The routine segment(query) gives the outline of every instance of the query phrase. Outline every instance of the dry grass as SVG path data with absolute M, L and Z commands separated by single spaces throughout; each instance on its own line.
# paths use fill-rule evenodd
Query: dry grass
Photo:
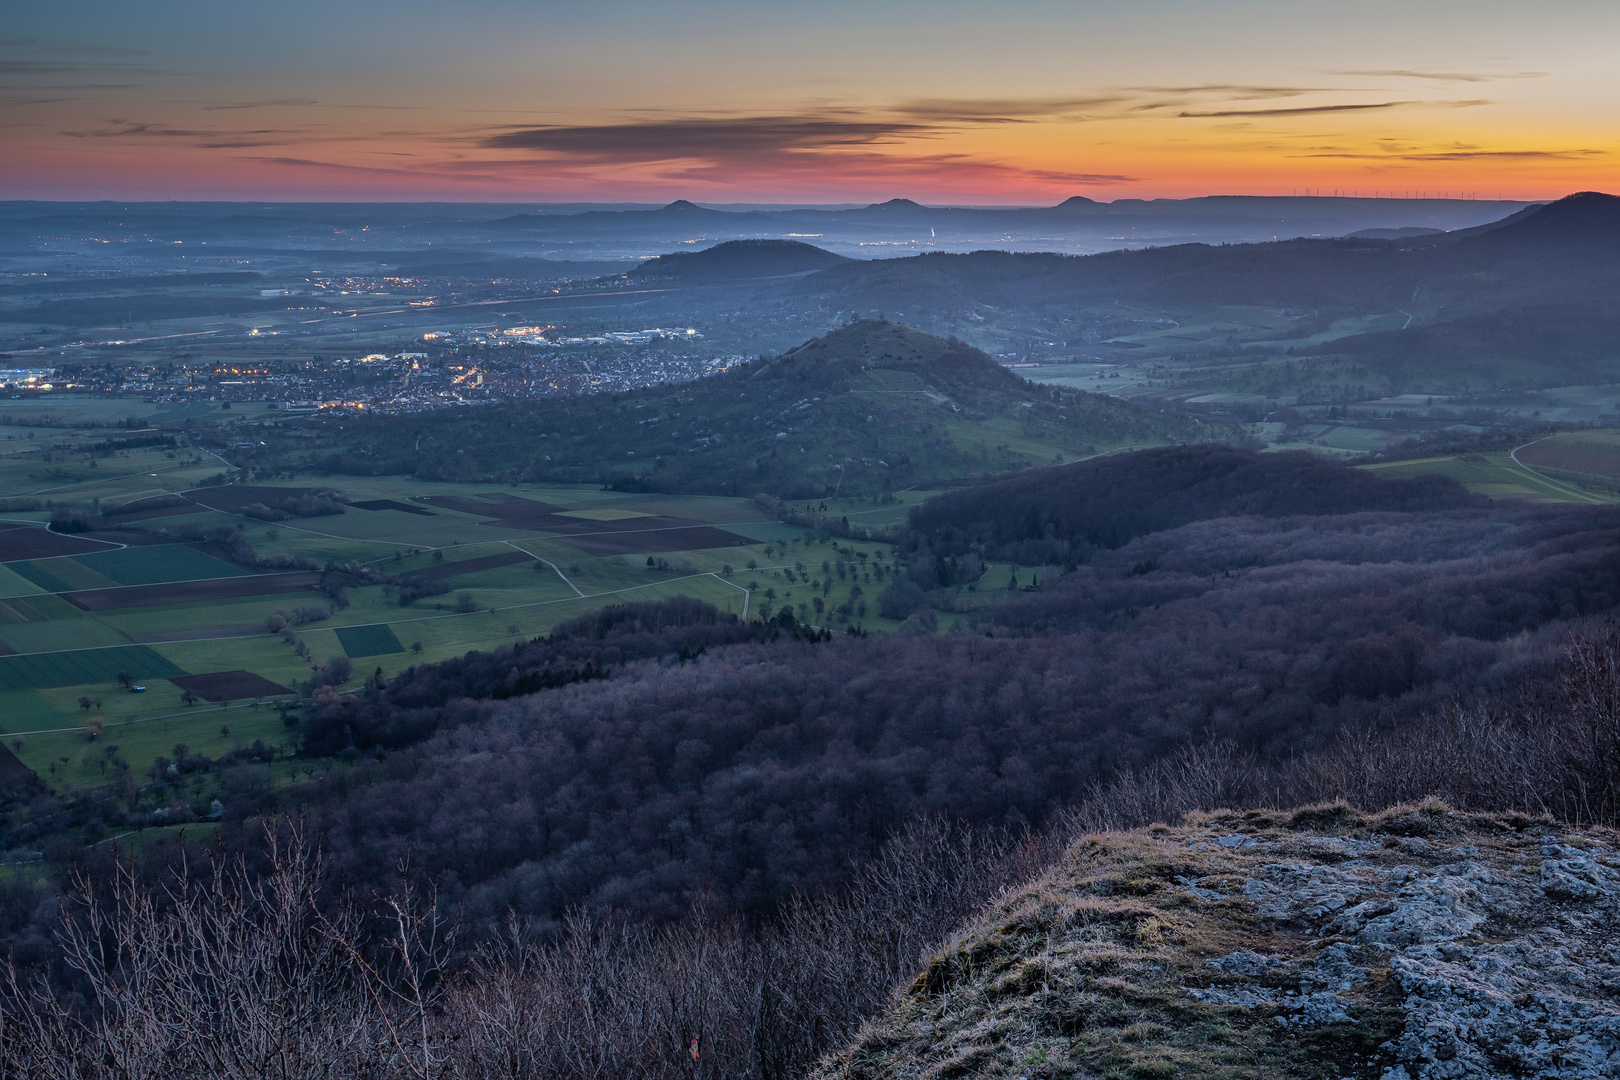
M 845 1050 L 822 1064 L 820 1080 L 1103 1077 L 1130 1080 L 1175 1077 L 1379 1077 L 1389 1063 L 1380 1047 L 1402 1030 L 1400 994 L 1380 956 L 1362 954 L 1369 975 L 1348 992 L 1352 1021 L 1303 1030 L 1278 1024 L 1282 1006 L 1241 1008 L 1198 1001 L 1185 992 L 1238 981 L 1205 965 L 1240 948 L 1288 960 L 1308 960 L 1337 939 L 1314 939 L 1306 928 L 1263 919 L 1242 885 L 1270 863 L 1332 864 L 1336 856 L 1324 836 L 1378 841 L 1383 847 L 1361 858 L 1394 865 L 1414 862 L 1411 837 L 1468 841 L 1485 857 L 1517 857 L 1559 829 L 1551 820 L 1520 815 L 1465 814 L 1430 799 L 1364 815 L 1340 801 L 1287 811 L 1215 811 L 1189 814 L 1185 825 L 1087 835 L 1046 875 L 987 908 L 978 924 L 938 954 L 900 996 L 890 1014 L 867 1025 Z M 1240 833 L 1261 843 L 1249 847 L 1225 848 L 1214 841 Z M 1194 896 L 1192 883 L 1222 897 Z

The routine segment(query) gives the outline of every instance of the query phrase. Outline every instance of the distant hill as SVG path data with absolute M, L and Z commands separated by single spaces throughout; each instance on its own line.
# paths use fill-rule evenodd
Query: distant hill
M 1548 204 L 1544 203 L 1537 203 L 1525 207 L 1512 214 L 1495 221 L 1483 223 L 1469 228 L 1452 230 L 1445 233 L 1443 243 L 1454 243 L 1487 233 L 1519 222 L 1539 212 Z
M 790 286 L 795 292 L 822 296 L 829 308 L 950 314 L 979 303 L 999 310 L 1040 311 L 1122 303 L 1188 306 L 1249 304 L 1289 308 L 1345 307 L 1389 310 L 1410 296 L 1418 267 L 1392 244 L 1344 240 L 1297 240 L 1263 245 L 1223 246 L 1192 244 L 1082 256 L 988 250 L 962 254 L 933 253 L 902 259 L 859 261 L 820 272 Z
M 515 230 L 557 232 L 615 233 L 637 235 L 658 235 L 659 226 L 666 224 L 678 227 L 688 226 L 695 220 L 723 221 L 744 216 L 699 206 L 683 199 L 655 209 L 643 210 L 592 210 L 579 213 L 518 214 L 485 223 L 482 228 L 500 232 Z
M 670 280 L 685 283 L 722 282 L 810 273 L 853 261 L 809 244 L 791 240 L 754 239 L 730 241 L 699 251 L 670 253 L 653 258 L 630 271 L 626 276 L 640 280 Z
M 977 394 L 1009 394 L 1027 398 L 1026 382 L 979 350 L 957 340 L 940 338 L 900 324 L 879 320 L 862 320 L 762 362 L 749 378 L 751 382 L 792 381 L 832 392 L 852 388 L 859 382 L 905 374 L 932 388 L 965 397 Z
M 1620 256 L 1620 197 L 1596 192 L 1583 192 L 1569 196 L 1525 214 L 1515 216 L 1515 220 L 1466 239 L 1458 247 L 1471 253 L 1488 252 L 1503 254 L 1530 249 L 1562 248 L 1567 250 L 1596 247 Z
M 1609 384 L 1620 380 L 1620 310 L 1611 305 L 1548 304 L 1509 308 L 1409 329 L 1344 337 L 1317 348 L 1316 353 L 1350 357 L 1384 378 L 1391 393 L 1405 392 L 1420 379 L 1432 388 L 1483 389 L 1510 386 Z
M 699 235 L 709 242 L 753 238 L 814 238 L 815 245 L 862 259 L 906 250 L 925 243 L 940 249 L 961 252 L 987 248 L 1015 251 L 1095 252 L 1194 242 L 1237 244 L 1289 239 L 1338 237 L 1364 229 L 1409 226 L 1455 231 L 1496 221 L 1525 206 L 1520 202 L 1248 196 L 1217 196 L 1186 199 L 1123 199 L 1102 203 L 1078 194 L 1048 207 L 932 205 L 901 197 L 858 207 L 774 206 L 705 207 L 681 200 L 662 207 L 566 207 L 510 214 L 471 225 L 497 243 L 528 242 L 538 237 L 576 251 L 628 254 L 624 241 L 635 241 L 635 251 L 668 250 Z
M 1121 310 L 1130 305 L 1172 321 L 1218 308 L 1262 308 L 1308 313 L 1321 327 L 1348 316 L 1399 314 L 1410 330 L 1513 309 L 1562 304 L 1610 304 L 1620 283 L 1620 198 L 1588 192 L 1516 213 L 1489 228 L 1443 233 L 1408 226 L 1389 239 L 1371 235 L 1240 245 L 1190 244 L 1080 256 L 990 250 L 963 254 L 932 253 L 901 259 L 858 261 L 833 267 L 781 286 L 790 303 L 817 299 L 826 310 L 891 310 L 910 320 L 945 326 L 961 325 L 963 311 L 1048 320 L 1047 335 L 1079 336 L 1057 327 L 1132 323 L 1145 313 Z M 1537 357 L 1518 340 L 1513 346 L 1533 368 Z M 1551 367 L 1528 382 L 1561 378 Z
M 533 257 L 489 258 L 471 258 L 459 253 L 446 258 L 430 258 L 424 255 L 399 267 L 399 272 L 410 276 L 475 277 L 487 280 L 502 277 L 524 280 L 540 280 L 566 278 L 592 278 L 610 274 L 623 268 L 620 264 L 602 261 L 567 261 Z
M 366 474 L 405 473 L 438 478 L 609 482 L 625 489 L 814 498 L 833 492 L 868 494 L 1074 459 L 1115 447 L 1231 437 L 1231 431 L 1102 395 L 1029 384 L 973 347 L 880 319 L 866 319 L 844 326 L 775 357 L 767 357 L 691 383 L 612 395 L 550 399 L 463 410 L 321 422 L 281 437 L 269 452 L 300 470 Z
M 1345 239 L 1367 239 L 1398 240 L 1413 239 L 1426 236 L 1443 235 L 1445 230 L 1422 227 L 1403 227 L 1399 228 L 1373 228 L 1360 230 L 1346 235 Z

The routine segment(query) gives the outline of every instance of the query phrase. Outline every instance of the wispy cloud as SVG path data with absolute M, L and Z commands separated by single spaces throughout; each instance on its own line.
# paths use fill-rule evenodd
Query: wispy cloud
M 1491 99 L 1470 99 L 1468 100 L 1430 101 L 1407 100 L 1372 103 L 1343 103 L 1268 109 L 1238 110 L 1186 111 L 1177 114 L 1182 118 L 1239 118 L 1296 116 L 1375 111 L 1413 107 L 1450 108 L 1468 108 L 1495 104 Z
M 1100 115 L 1117 115 L 1129 98 L 1121 93 L 1088 97 L 1026 99 L 916 100 L 881 109 L 822 107 L 795 113 L 747 116 L 645 116 L 613 124 L 527 126 L 485 134 L 477 143 L 485 150 L 531 152 L 527 162 L 584 174 L 607 167 L 640 169 L 667 181 L 721 185 L 759 179 L 795 177 L 812 182 L 834 174 L 843 181 L 880 181 L 893 184 L 940 179 L 971 183 L 1014 180 L 1047 184 L 1084 185 L 1136 183 L 1140 178 L 1117 173 L 1030 169 L 964 153 L 933 153 L 925 147 L 968 130 L 1001 125 L 1092 119 Z M 467 160 L 445 166 L 461 170 L 487 170 L 493 163 Z
M 1130 88 L 1135 92 L 1155 95 L 1198 96 L 1211 96 L 1234 100 L 1262 100 L 1295 97 L 1314 93 L 1351 92 L 1356 88 L 1336 87 L 1268 85 L 1225 83 L 1205 83 L 1181 86 L 1147 86 Z
M 14 49 L 63 55 L 98 56 L 135 56 L 148 55 L 147 51 L 125 46 L 115 46 L 69 41 L 48 41 L 34 37 L 9 37 L 0 39 L 0 50 Z
M 228 111 L 238 111 L 270 108 L 321 109 L 330 111 L 353 110 L 386 111 L 421 111 L 424 107 L 419 105 L 336 102 L 313 98 L 290 98 L 242 101 L 206 101 L 191 99 L 169 99 L 162 103 L 197 106 L 203 112 Z
M 1391 101 L 1393 102 L 1336 104 L 1265 109 L 1197 111 L 1183 111 L 1177 114 L 1180 118 L 1214 118 L 1291 116 L 1395 109 L 1420 104 L 1414 101 Z
M 492 149 L 531 150 L 577 158 L 607 161 L 629 159 L 647 161 L 699 157 L 733 157 L 746 154 L 799 152 L 872 145 L 905 137 L 923 137 L 940 132 L 939 125 L 895 120 L 842 118 L 837 116 L 779 116 L 655 119 L 617 124 L 531 127 L 490 135 L 483 144 Z
M 61 132 L 66 137 L 88 140 L 180 140 L 205 149 L 238 149 L 309 142 L 315 136 L 307 129 L 295 128 L 221 129 L 194 129 L 114 119 L 106 127 Z
M 525 125 L 477 133 L 470 140 L 484 151 L 524 153 L 522 160 L 544 162 L 549 168 L 585 172 L 610 167 L 641 170 L 674 180 L 722 183 L 746 176 L 808 176 L 833 169 L 844 176 L 922 177 L 947 174 L 1010 177 L 1043 183 L 1096 185 L 1140 182 L 1141 178 L 1114 171 L 1067 171 L 1003 164 L 980 155 L 939 153 L 932 146 L 955 144 L 962 135 L 1000 125 L 1071 123 L 1131 118 L 1243 120 L 1372 113 L 1411 108 L 1455 108 L 1486 104 L 1482 101 L 1342 101 L 1351 90 L 1301 86 L 1224 83 L 1118 89 L 1086 96 L 991 99 L 918 99 L 880 107 L 820 106 L 763 115 L 738 115 L 646 113 L 610 123 Z M 1298 98 L 1332 92 L 1342 100 L 1308 103 Z M 465 162 L 447 168 L 495 168 Z M 1244 102 L 1278 101 L 1257 109 Z
M 165 74 L 164 70 L 138 58 L 148 55 L 143 50 L 65 42 L 45 42 L 31 38 L 0 38 L 0 106 L 48 105 L 134 90 L 147 81 Z
M 334 172 L 369 174 L 380 176 L 403 177 L 421 177 L 420 170 L 394 169 L 357 165 L 286 156 L 249 156 L 241 160 Z
M 1358 160 L 1416 162 L 1440 162 L 1496 159 L 1506 161 L 1523 160 L 1573 161 L 1605 156 L 1608 152 L 1596 149 L 1528 150 L 1453 149 L 1433 150 L 1396 150 L 1373 152 L 1342 150 L 1322 150 L 1288 156 L 1304 158 L 1326 158 Z
M 63 130 L 57 134 L 73 140 L 147 143 L 170 142 L 207 150 L 221 150 L 340 143 L 357 147 L 366 143 L 382 143 L 393 140 L 417 143 L 424 151 L 432 147 L 441 147 L 455 136 L 438 131 L 370 129 L 359 139 L 352 129 L 320 122 L 274 126 L 185 126 L 110 117 L 98 127 Z
M 148 64 L 125 61 L 63 58 L 59 59 L 18 59 L 0 58 L 0 78 L 17 79 L 81 75 L 157 75 L 163 73 L 161 69 Z
M 1085 97 L 1061 98 L 961 100 L 953 99 L 929 99 L 906 102 L 894 107 L 891 111 L 906 117 L 947 124 L 1020 123 L 1083 115 L 1116 107 L 1131 100 L 1127 94 L 1111 93 Z
M 1035 169 L 1023 170 L 1024 175 L 1053 182 L 1089 185 L 1132 184 L 1144 182 L 1142 177 L 1119 174 L 1087 173 L 1078 173 Z
M 304 98 L 284 98 L 279 99 L 260 101 L 205 103 L 199 105 L 203 111 L 225 111 L 246 110 L 273 107 L 312 107 L 319 104 L 318 99 Z
M 1443 72 L 1394 69 L 1390 70 L 1354 70 L 1334 71 L 1329 74 L 1366 77 L 1383 77 L 1406 78 L 1435 81 L 1482 83 L 1500 80 L 1545 78 L 1548 72 L 1490 73 Z
M 1018 99 L 919 99 L 881 108 L 824 107 L 774 115 L 704 115 L 670 116 L 656 113 L 616 123 L 584 125 L 532 125 L 496 132 L 483 138 L 483 145 L 492 149 L 529 150 L 576 158 L 618 160 L 627 156 L 639 160 L 669 160 L 692 157 L 720 157 L 764 153 L 808 153 L 937 137 L 974 127 L 1085 118 L 1101 114 L 1114 115 L 1132 99 L 1121 92 L 1084 97 Z

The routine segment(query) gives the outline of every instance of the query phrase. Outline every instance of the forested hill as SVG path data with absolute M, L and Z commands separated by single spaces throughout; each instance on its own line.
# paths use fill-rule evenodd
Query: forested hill
M 1620 197 L 1598 192 L 1580 192 L 1540 208 L 1519 213 L 1499 228 L 1469 231 L 1470 235 L 1457 241 L 1458 250 L 1467 253 L 1526 251 L 1550 247 L 1578 248 L 1593 247 L 1603 249 L 1610 259 L 1620 254 Z
M 1442 321 L 1470 313 L 1548 302 L 1601 302 L 1612 299 L 1616 268 L 1620 263 L 1620 197 L 1586 192 L 1519 213 L 1494 228 L 1402 239 L 1296 239 L 1270 243 L 1216 246 L 1192 244 L 1079 256 L 988 251 L 852 263 L 816 273 L 791 288 L 820 296 L 830 305 L 946 315 L 975 303 L 1013 310 L 1068 309 L 1087 304 L 1128 303 L 1166 305 L 1180 310 L 1208 305 L 1262 305 L 1304 310 L 1389 311 L 1402 308 L 1418 312 L 1420 322 Z
M 775 357 L 761 359 L 694 382 L 620 394 L 538 400 L 470 410 L 310 421 L 278 431 L 251 466 L 367 475 L 408 473 L 434 479 L 608 482 L 626 489 L 814 498 L 835 490 L 859 495 L 1073 459 L 1118 446 L 1207 440 L 1229 434 L 1225 430 L 1099 394 L 1029 384 L 975 348 L 880 319 L 862 319 Z
M 787 240 L 761 239 L 729 241 L 700 251 L 670 253 L 656 257 L 630 271 L 626 276 L 635 280 L 669 280 L 687 284 L 699 284 L 707 282 L 734 282 L 739 280 L 809 273 L 852 261 L 847 258 L 805 243 Z
M 978 349 L 952 338 L 944 339 L 880 319 L 862 321 L 810 341 L 760 365 L 750 378 L 762 384 L 779 380 L 829 392 L 850 391 L 896 377 L 911 377 L 930 388 L 956 394 L 980 407 L 1028 401 L 1032 390 L 1022 379 Z
M 1217 444 L 1161 448 L 1026 472 L 936 497 L 914 513 L 914 530 L 937 552 L 961 553 L 974 546 L 990 557 L 1005 557 L 1016 548 L 1018 561 L 1030 563 L 1082 561 L 1087 548 L 1116 548 L 1137 537 L 1203 520 L 1248 515 L 1267 517 L 1340 514 L 1367 511 L 1436 511 L 1482 503 L 1455 480 L 1438 476 L 1388 479 L 1301 452 L 1264 454 Z
M 363 696 L 342 701 L 333 695 L 301 725 L 299 733 L 306 755 L 334 755 L 349 746 L 398 748 L 418 742 L 441 729 L 488 718 L 488 710 L 471 706 L 474 701 L 499 701 L 608 677 L 624 665 L 648 659 L 685 663 L 728 644 L 771 642 L 794 630 L 791 618 L 771 623 L 747 622 L 685 595 L 666 600 L 616 605 L 557 624 L 548 635 L 493 651 L 471 651 L 458 658 L 412 667 L 387 682 L 374 682 Z
M 892 830 L 925 813 L 984 824 L 1040 823 L 1122 767 L 1144 768 L 1198 739 L 1228 739 L 1261 759 L 1281 762 L 1350 731 L 1409 725 L 1459 699 L 1509 690 L 1523 672 L 1540 670 L 1580 618 L 1611 613 L 1620 601 L 1620 514 L 1610 508 L 1497 505 L 1476 508 L 1213 519 L 1142 536 L 1028 592 L 1004 590 L 1005 577 L 931 590 L 917 620 L 956 609 L 962 633 L 770 638 L 697 608 L 595 628 L 419 669 L 394 686 L 316 702 L 300 729 L 310 748 L 355 759 L 355 770 L 232 800 L 220 827 L 229 842 L 253 843 L 256 816 L 304 805 L 334 864 L 354 880 L 385 891 L 405 860 L 485 930 L 514 910 L 543 924 L 578 906 L 662 919 L 677 918 L 700 895 L 712 913 L 764 914 L 789 897 L 836 881 Z M 572 678 L 587 663 L 608 665 L 606 677 Z M 930 569 L 912 554 L 898 574 Z M 501 699 L 510 685 L 538 692 Z
M 1477 314 L 1434 325 L 1348 336 L 1317 347 L 1315 354 L 1347 357 L 1382 376 L 1392 391 L 1404 388 L 1416 371 L 1455 387 L 1495 387 L 1523 385 L 1598 385 L 1610 382 L 1620 370 L 1614 343 L 1620 339 L 1620 309 L 1611 304 L 1538 304 Z

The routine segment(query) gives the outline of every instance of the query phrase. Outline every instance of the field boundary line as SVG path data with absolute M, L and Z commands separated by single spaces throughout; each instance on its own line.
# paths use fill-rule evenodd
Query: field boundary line
M 574 583 L 563 572 L 556 564 L 520 546 L 517 542 L 503 540 L 503 544 L 523 553 L 548 566 L 577 594 L 577 598 L 585 598 L 586 594 Z
M 41 489 L 26 493 L 25 497 L 62 491 L 72 488 L 85 485 L 112 481 L 140 475 L 159 475 L 165 472 L 170 472 L 193 466 L 176 465 L 162 468 L 153 473 L 149 470 L 139 470 L 135 472 L 108 477 L 104 476 L 78 482 Z
M 103 734 L 107 734 L 119 727 L 166 719 L 214 714 L 238 709 L 257 708 L 265 707 L 263 702 L 256 706 L 248 701 L 214 708 L 193 708 L 189 711 L 161 714 L 145 717 L 134 717 L 106 723 Z M 1 738 L 10 738 L 36 735 L 81 732 L 85 731 L 83 724 L 71 727 L 2 733 Z
M 690 574 L 615 590 L 610 590 L 559 599 L 487 608 L 472 612 L 454 612 L 405 620 L 397 620 L 393 625 L 467 617 L 475 615 L 576 602 L 583 599 L 592 599 L 648 589 L 677 582 L 707 577 L 719 577 L 718 572 L 710 571 Z M 777 567 L 759 567 L 758 570 L 782 569 L 791 568 L 785 565 Z M 307 631 L 294 631 L 298 634 L 326 628 L 314 627 Z
M 748 616 L 748 612 L 751 595 L 750 590 L 743 586 L 737 584 L 726 579 L 718 572 L 711 571 L 709 575 L 734 588 L 738 589 L 744 593 L 744 604 L 740 619 L 745 622 Z
M 1542 442 L 1548 441 L 1556 437 L 1558 432 L 1515 448 L 1510 451 L 1510 459 L 1518 467 L 1557 489 L 1577 497 L 1582 501 L 1590 504 L 1603 505 L 1603 500 L 1589 493 L 1578 490 L 1544 475 L 1519 460 L 1517 456 L 1519 451 Z
M 749 521 L 745 522 L 702 522 L 692 525 L 667 526 L 650 529 L 614 530 L 568 533 L 555 533 L 533 532 L 515 539 L 519 542 L 537 540 L 562 540 L 579 537 L 635 535 L 704 527 L 725 529 L 733 525 L 749 525 L 772 524 L 773 522 Z M 515 541 L 499 538 L 456 545 L 425 545 L 367 538 L 352 537 L 322 532 L 288 524 L 285 520 L 272 523 L 275 527 L 286 528 L 312 535 L 355 543 L 370 543 L 425 551 L 446 550 L 452 547 L 470 548 L 480 546 L 511 544 Z M 245 517 L 228 511 L 216 511 L 230 516 Z M 481 526 L 483 522 L 471 522 Z
M 359 543 L 373 543 L 402 548 L 414 548 L 418 550 L 440 550 L 433 547 L 424 548 L 419 545 L 384 540 L 360 539 L 322 532 L 297 526 L 288 525 L 285 520 L 270 523 L 279 528 L 287 528 L 310 535 Z M 252 520 L 245 515 L 232 513 L 228 511 L 216 511 L 232 516 Z M 478 545 L 460 545 L 464 546 L 480 546 Z
M 302 573 L 323 573 L 317 570 L 289 570 L 260 574 L 249 573 L 210 578 L 184 578 L 127 585 L 105 586 L 87 589 L 69 589 L 56 592 L 48 591 L 42 594 L 15 594 L 20 597 L 43 595 L 63 596 L 80 593 L 111 591 L 115 589 L 138 588 L 161 585 L 184 584 L 196 581 L 232 581 L 247 578 L 271 578 Z M 225 599 L 252 599 L 254 595 L 250 594 L 242 597 Z M 118 550 L 128 550 L 131 545 L 120 545 Z M 75 556 L 49 556 L 45 558 L 70 558 Z M 96 554 L 100 552 L 88 552 L 83 555 Z M 41 561 L 39 560 L 10 560 L 14 561 Z
M 400 625 L 445 619 L 459 618 L 502 611 L 512 611 L 622 594 L 676 582 L 711 576 L 747 593 L 747 589 L 723 578 L 718 571 L 696 573 L 614 590 L 585 594 L 569 583 L 579 595 L 572 597 L 487 608 L 471 612 L 452 612 L 420 616 L 408 619 L 386 620 L 381 625 Z M 215 641 L 230 641 L 277 636 L 266 632 L 213 637 L 190 638 L 159 642 L 130 642 L 123 645 L 97 646 L 29 653 L 9 654 L 17 656 L 39 656 L 59 653 L 133 647 L 157 648 L 163 646 Z M 342 623 L 342 624 L 308 625 L 296 629 L 289 627 L 284 631 L 300 635 L 316 633 L 372 623 Z M 764 566 L 756 568 L 756 572 L 792 568 L 786 564 L 778 566 Z

